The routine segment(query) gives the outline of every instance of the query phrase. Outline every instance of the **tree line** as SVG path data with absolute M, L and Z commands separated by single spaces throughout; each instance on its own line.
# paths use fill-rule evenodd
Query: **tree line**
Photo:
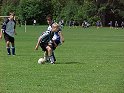
M 122 22 L 120 21 L 124 20 L 124 1 L 122 0 L 0 0 L 0 15 L 7 15 L 10 11 L 14 11 L 16 15 L 22 22 L 27 21 L 27 24 L 32 24 L 32 21 L 33 19 L 37 20 L 37 23 L 42 24 L 46 24 L 46 15 L 51 14 L 53 15 L 54 20 L 58 21 L 61 19 L 62 19 L 67 22 L 70 20 L 74 20 L 79 22 L 80 24 L 83 20 L 87 20 L 90 24 L 96 24 L 94 23 L 98 20 L 101 20 L 103 24 L 103 25 L 107 25 L 109 21 L 117 21 Z

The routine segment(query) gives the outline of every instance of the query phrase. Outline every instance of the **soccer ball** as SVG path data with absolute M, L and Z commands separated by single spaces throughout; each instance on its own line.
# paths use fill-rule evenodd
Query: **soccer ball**
M 45 59 L 44 58 L 40 58 L 38 61 L 39 64 L 44 64 L 45 63 Z

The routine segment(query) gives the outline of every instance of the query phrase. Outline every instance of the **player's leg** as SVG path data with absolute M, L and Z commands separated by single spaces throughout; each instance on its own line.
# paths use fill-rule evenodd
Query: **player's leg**
M 14 43 L 10 43 L 12 44 L 11 50 L 12 48 L 12 55 L 15 55 L 15 44 Z
M 4 38 L 6 43 L 7 54 L 10 55 L 11 55 L 10 46 L 10 39 L 9 34 L 8 36 L 5 32 L 4 34 Z
M 47 63 L 49 60 L 48 52 L 46 50 L 44 53 L 44 58 Z M 54 59 L 54 61 L 56 61 L 55 54 L 54 56 L 54 51 L 52 51 L 52 55 Z
M 11 46 L 12 51 L 12 55 L 15 55 L 15 48 L 14 37 L 11 37 L 10 39 L 12 47 Z
M 52 52 L 52 55 L 54 59 L 55 62 L 56 60 L 55 55 L 53 50 Z
M 9 55 L 11 55 L 10 46 L 10 42 L 8 41 L 6 41 L 6 47 L 8 56 Z
M 54 59 L 54 61 L 56 61 L 55 54 L 54 55 L 54 50 L 55 50 L 57 46 L 56 47 L 53 43 L 52 46 L 52 50 L 53 48 L 52 55 Z
M 49 46 L 46 47 L 48 54 L 49 58 L 51 63 L 54 64 L 55 62 L 54 58 L 52 54 L 52 48 Z
M 49 62 L 48 52 L 46 48 L 47 46 L 48 45 L 44 43 L 40 43 L 40 47 L 42 48 L 42 51 L 44 51 L 44 60 L 47 61 L 48 60 Z
M 46 62 L 49 61 L 48 52 L 46 50 L 44 53 L 44 58 Z
M 54 40 L 56 44 L 57 45 L 52 44 L 52 50 L 53 48 L 52 55 L 54 59 L 54 61 L 56 61 L 56 57 L 55 56 L 54 51 L 59 44 L 60 46 L 61 42 L 59 38 L 58 40 Z
M 51 47 L 52 51 L 52 55 L 54 59 L 54 63 L 56 60 L 55 56 L 54 53 L 53 49 L 54 51 L 56 47 L 55 47 L 53 43 L 48 45 Z M 49 60 L 48 51 L 45 51 L 44 53 L 44 57 L 45 61 L 51 61 Z M 46 47 L 47 47 L 47 46 L 46 45 Z

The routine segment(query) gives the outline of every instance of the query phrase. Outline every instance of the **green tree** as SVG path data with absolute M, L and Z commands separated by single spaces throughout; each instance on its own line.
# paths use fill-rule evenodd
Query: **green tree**
M 66 20 L 68 20 L 75 19 L 75 15 L 79 14 L 78 13 L 78 5 L 75 1 L 71 0 L 72 1 L 68 1 L 66 5 L 62 10 L 59 16 L 66 18 Z
M 41 0 L 28 0 L 24 1 L 26 0 L 21 0 L 20 3 L 20 5 L 18 9 L 19 13 L 17 13 L 21 16 L 20 17 L 23 21 L 26 20 L 28 24 L 32 24 L 32 20 L 35 19 L 36 19 L 38 23 L 44 23 L 46 21 L 45 18 L 47 14 L 52 13 L 52 11 L 51 2 L 48 0 L 47 1 Z
M 100 19 L 103 23 L 107 25 L 108 21 L 111 20 L 119 20 L 119 17 L 121 20 L 124 16 L 124 1 L 122 0 L 0 0 L 0 15 L 7 15 L 9 11 L 14 11 L 19 18 L 23 21 L 25 21 L 26 20 L 28 24 L 32 24 L 32 20 L 35 19 L 36 19 L 38 23 L 43 24 L 45 24 L 46 20 L 46 15 L 51 14 L 53 15 L 54 19 L 58 21 L 59 19 L 63 19 L 67 21 L 71 20 L 71 19 L 80 21 L 87 20 L 92 23 L 93 23 Z
M 1 7 L 1 15 L 6 15 L 11 11 L 15 11 L 16 13 L 16 9 L 18 8 L 15 8 L 19 5 L 19 1 L 21 0 L 1 0 L 1 2 L 0 2 L 2 6 Z

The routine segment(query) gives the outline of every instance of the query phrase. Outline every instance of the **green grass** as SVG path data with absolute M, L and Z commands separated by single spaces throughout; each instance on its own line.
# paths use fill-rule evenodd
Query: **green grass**
M 0 42 L 0 93 L 123 93 L 124 91 L 124 30 L 120 28 L 119 30 L 114 29 L 104 28 L 97 29 L 93 27 L 86 29 L 80 27 L 76 28 L 70 28 L 66 27 L 62 30 L 65 38 L 65 43 L 61 46 L 60 46 L 55 50 L 55 54 L 57 59 L 56 65 L 49 64 L 39 65 L 36 61 L 44 54 L 39 47 L 39 51 L 34 50 L 37 39 L 41 32 L 45 30 L 48 26 L 28 26 L 26 34 L 24 31 L 24 27 L 17 27 L 17 36 L 15 36 L 16 50 L 16 56 L 7 56 L 6 51 L 4 39 Z

